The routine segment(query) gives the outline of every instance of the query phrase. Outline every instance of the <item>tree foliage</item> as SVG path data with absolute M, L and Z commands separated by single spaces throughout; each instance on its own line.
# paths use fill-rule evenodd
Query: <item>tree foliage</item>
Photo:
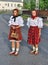
M 39 6 L 41 10 L 45 10 L 48 9 L 48 0 L 40 0 L 40 2 Z
M 24 8 L 27 9 L 31 10 L 36 8 L 36 0 L 24 0 Z M 42 10 L 47 10 L 48 8 L 48 0 L 39 0 L 39 9 Z

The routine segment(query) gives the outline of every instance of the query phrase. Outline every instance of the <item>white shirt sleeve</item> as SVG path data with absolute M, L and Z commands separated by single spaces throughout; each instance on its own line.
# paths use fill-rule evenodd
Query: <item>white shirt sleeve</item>
M 27 21 L 27 26 L 30 27 L 30 20 L 29 19 L 31 18 L 28 18 Z
M 43 28 L 43 19 L 41 18 L 39 18 L 38 23 L 38 28 Z
M 18 22 L 19 26 L 24 26 L 24 21 L 22 17 L 21 16 L 18 18 Z
M 11 26 L 12 24 L 12 17 L 14 16 L 11 16 L 9 22 L 8 26 Z

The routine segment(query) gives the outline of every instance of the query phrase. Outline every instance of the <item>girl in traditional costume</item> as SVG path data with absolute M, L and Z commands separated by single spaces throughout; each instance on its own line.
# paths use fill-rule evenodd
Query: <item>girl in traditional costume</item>
M 8 54 L 12 55 L 13 55 L 13 54 L 17 56 L 19 53 L 20 41 L 21 43 L 22 39 L 21 27 L 25 25 L 23 23 L 23 19 L 20 15 L 19 17 L 19 10 L 18 9 L 14 9 L 13 12 L 13 14 L 10 18 L 9 22 L 10 30 L 9 35 L 9 39 L 11 43 L 12 51 Z
M 41 31 L 42 27 L 43 29 L 43 19 L 37 16 L 37 13 L 34 9 L 31 14 L 32 14 L 31 17 L 30 16 L 27 20 L 27 25 L 29 29 L 28 32 L 28 43 L 32 45 L 33 49 L 30 53 L 33 54 L 38 54 L 39 50 L 38 52 L 38 46 L 40 41 Z

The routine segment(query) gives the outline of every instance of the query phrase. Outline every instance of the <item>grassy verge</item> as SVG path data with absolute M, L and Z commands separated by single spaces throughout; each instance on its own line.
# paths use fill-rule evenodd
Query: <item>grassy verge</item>
M 26 19 L 30 16 L 28 15 L 24 14 L 22 15 L 23 19 Z
M 5 11 L 0 11 L 0 15 L 1 14 L 5 13 Z
M 0 11 L 0 14 L 7 14 L 11 13 L 11 11 Z
M 48 21 L 47 21 L 44 23 L 48 24 Z

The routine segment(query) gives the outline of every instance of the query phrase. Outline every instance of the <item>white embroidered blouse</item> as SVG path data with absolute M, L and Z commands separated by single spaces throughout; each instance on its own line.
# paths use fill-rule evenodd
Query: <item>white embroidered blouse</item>
M 24 22 L 22 17 L 20 16 L 16 17 L 16 21 L 14 22 L 13 16 L 11 16 L 9 21 L 9 25 L 7 26 L 15 25 L 24 26 Z
M 33 20 L 30 16 L 27 20 L 27 25 L 28 27 L 33 26 L 38 26 L 38 28 L 43 28 L 43 19 L 39 17 L 38 17 L 34 19 Z

